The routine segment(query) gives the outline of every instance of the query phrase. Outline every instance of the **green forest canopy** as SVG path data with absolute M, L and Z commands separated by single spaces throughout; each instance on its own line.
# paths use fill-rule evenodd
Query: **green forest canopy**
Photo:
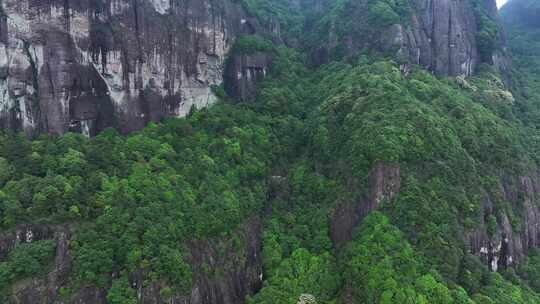
M 236 47 L 237 52 L 271 51 L 275 59 L 271 74 L 261 85 L 256 101 L 232 104 L 224 100 L 211 108 L 194 111 L 186 118 L 168 119 L 125 137 L 109 128 L 91 140 L 75 133 L 55 138 L 44 136 L 30 140 L 19 134 L 4 133 L 0 142 L 0 228 L 6 232 L 21 223 L 68 224 L 76 231 L 71 245 L 74 266 L 69 284 L 61 289 L 65 298 L 82 286 L 91 285 L 106 288 L 109 303 L 136 303 L 136 292 L 129 283 L 129 275 L 144 268 L 147 282 L 167 282 L 161 292 L 163 299 L 174 293 L 188 293 L 192 283 L 192 270 L 188 262 L 188 242 L 234 236 L 238 227 L 252 216 L 263 218 L 263 289 L 248 299 L 248 303 L 295 303 L 302 294 L 310 294 L 320 303 L 335 303 L 345 298 L 352 303 L 540 303 L 540 259 L 536 250 L 518 267 L 493 272 L 478 258 L 469 253 L 463 233 L 479 227 L 483 191 L 496 195 L 498 179 L 504 174 L 517 175 L 537 166 L 540 160 L 538 63 L 540 44 L 533 31 L 512 25 L 509 43 L 516 57 L 513 95 L 508 92 L 497 71 L 485 66 L 477 76 L 468 79 L 438 78 L 416 67 L 407 77 L 401 73 L 396 63 L 384 57 L 360 56 L 347 62 L 334 62 L 314 69 L 307 67 L 307 58 L 301 51 L 269 45 L 267 40 L 249 36 Z M 365 218 L 344 250 L 335 250 L 329 235 L 329 218 L 339 201 L 357 201 L 368 191 L 366 177 L 375 163 L 400 163 L 403 180 L 399 197 Z M 26 278 L 43 276 L 51 267 L 55 244 L 49 240 L 20 245 L 0 264 L 0 290 L 7 291 L 17 282 Z M 519 210 L 503 199 L 496 201 L 495 212 L 488 219 L 488 232 L 494 233 L 501 214 L 507 215 L 517 231 L 522 224 Z M 407 11 L 396 11 L 396 2 L 380 1 L 369 5 L 374 12 L 387 16 L 380 22 L 402 17 Z M 259 14 L 274 10 L 293 23 L 298 21 L 294 14 L 276 7 L 264 7 L 260 1 L 248 1 L 248 6 Z M 113 270 L 120 275 L 113 279 L 110 274 Z

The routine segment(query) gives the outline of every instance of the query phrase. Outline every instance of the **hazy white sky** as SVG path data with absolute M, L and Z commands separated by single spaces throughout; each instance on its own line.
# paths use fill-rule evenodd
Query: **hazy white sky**
M 507 2 L 507 0 L 497 0 L 497 4 L 499 8 Z

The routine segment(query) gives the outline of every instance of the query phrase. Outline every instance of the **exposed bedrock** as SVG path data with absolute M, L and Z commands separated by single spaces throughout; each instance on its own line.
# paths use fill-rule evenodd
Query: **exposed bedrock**
M 392 25 L 386 26 L 376 30 L 369 30 L 373 25 L 368 13 L 370 11 L 367 2 L 350 2 L 343 11 L 344 16 L 339 16 L 330 22 L 328 40 L 322 47 L 315 50 L 312 56 L 315 63 L 323 63 L 328 61 L 332 53 L 342 53 L 349 56 L 353 56 L 364 50 L 375 50 L 387 55 L 391 55 L 404 65 L 417 64 L 431 71 L 437 75 L 445 76 L 470 75 L 474 73 L 480 63 L 494 64 L 504 69 L 508 63 L 504 54 L 502 33 L 497 37 L 492 37 L 496 46 L 485 46 L 484 41 L 479 38 L 483 25 L 479 13 L 476 13 L 471 0 L 420 0 L 411 2 L 411 14 Z M 496 26 L 498 22 L 498 15 L 495 0 L 484 0 L 479 3 L 480 8 L 476 10 Z M 352 14 L 355 21 L 347 23 L 347 30 L 343 33 L 341 18 L 351 18 Z
M 540 247 L 540 211 L 539 207 L 540 185 L 538 174 L 532 174 L 528 176 L 510 177 L 502 178 L 496 190 L 485 194 L 479 218 L 480 226 L 474 231 L 466 233 L 466 238 L 471 252 L 479 256 L 488 264 L 492 270 L 514 265 L 523 259 L 531 249 Z M 501 201 L 511 204 L 511 210 L 499 210 Z M 489 227 L 488 220 L 491 216 L 497 221 L 494 229 Z
M 92 135 L 106 127 L 116 127 L 124 133 L 142 128 L 150 121 L 155 121 L 165 116 L 184 116 L 193 106 L 204 107 L 216 101 L 210 88 L 223 82 L 223 66 L 225 55 L 237 36 L 243 33 L 252 33 L 257 27 L 256 21 L 246 16 L 240 4 L 235 1 L 190 0 L 186 1 L 140 0 L 48 0 L 1 0 L 0 21 L 0 127 L 26 131 L 27 135 L 41 131 L 55 134 L 76 131 Z
M 233 54 L 226 64 L 225 73 L 225 90 L 229 96 L 238 100 L 244 101 L 252 99 L 255 97 L 257 90 L 257 85 L 266 75 L 271 62 L 270 55 L 263 53 L 247 54 L 235 55 Z
M 463 235 L 468 251 L 477 256 L 494 271 L 498 269 L 516 265 L 525 258 L 531 249 L 540 247 L 540 174 L 534 172 L 528 175 L 518 176 L 503 176 L 499 179 L 498 186 L 490 191 L 484 190 L 484 195 L 477 225 L 473 230 L 466 230 Z M 338 202 L 333 212 L 330 216 L 330 236 L 335 248 L 340 249 L 352 239 L 354 230 L 370 212 L 378 209 L 383 201 L 390 203 L 399 196 L 401 185 L 400 166 L 396 164 L 388 164 L 380 163 L 375 165 L 369 174 L 368 179 L 369 185 L 367 193 L 360 199 L 354 202 Z M 490 224 L 490 217 L 494 222 Z
M 231 304 L 244 303 L 247 295 L 252 295 L 262 286 L 262 277 L 261 232 L 260 219 L 254 217 L 247 220 L 234 232 L 234 236 L 218 240 L 214 239 L 203 241 L 190 242 L 186 244 L 190 254 L 187 259 L 192 268 L 192 287 L 190 293 L 179 295 L 173 295 L 171 299 L 162 299 L 160 293 L 162 287 L 160 282 L 154 281 L 147 284 L 148 278 L 143 271 L 130 274 L 130 282 L 137 291 L 139 303 L 152 304 L 179 303 L 192 304 Z M 70 276 L 72 269 L 72 253 L 70 247 L 72 233 L 67 227 L 59 226 L 33 225 L 22 225 L 13 231 L 0 235 L 0 261 L 4 259 L 10 250 L 22 242 L 31 242 L 39 240 L 56 240 L 56 253 L 52 268 L 48 274 L 15 283 L 9 290 L 8 303 L 27 304 L 47 304 L 51 303 L 78 304 L 107 304 L 107 294 L 106 290 L 91 286 L 84 286 L 77 290 L 68 298 L 61 296 L 61 287 L 65 287 L 71 280 Z
M 401 186 L 400 166 L 396 164 L 377 163 L 369 174 L 368 179 L 369 185 L 368 193 L 356 202 L 339 202 L 330 218 L 330 236 L 334 246 L 339 249 L 352 239 L 354 230 L 365 216 L 379 207 L 382 202 L 391 202 L 399 193 Z

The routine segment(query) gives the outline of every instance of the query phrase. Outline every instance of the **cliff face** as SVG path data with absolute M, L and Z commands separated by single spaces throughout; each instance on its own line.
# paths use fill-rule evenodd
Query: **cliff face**
M 345 245 L 352 239 L 354 230 L 365 216 L 366 217 L 369 213 L 378 209 L 383 202 L 390 202 L 398 195 L 401 185 L 400 166 L 396 164 L 390 164 L 378 163 L 371 171 L 368 176 L 369 186 L 369 192 L 356 203 L 344 202 L 338 203 L 336 209 L 330 217 L 330 237 L 334 246 L 339 249 Z
M 490 267 L 494 271 L 502 267 L 513 266 L 523 259 L 531 249 L 540 247 L 540 212 L 537 199 L 540 192 L 540 183 L 537 173 L 530 176 L 508 177 L 502 177 L 496 190 L 486 194 L 483 202 L 479 220 L 480 224 L 479 228 L 465 235 L 469 243 L 471 252 L 481 257 Z M 510 202 L 512 213 L 507 212 L 497 212 L 497 204 L 499 200 Z M 489 229 L 488 218 L 491 216 L 496 217 L 497 226 Z M 512 216 L 516 216 L 519 220 L 519 226 L 512 222 Z
M 22 225 L 10 233 L 4 233 L 0 235 L 0 259 L 5 260 L 10 251 L 20 244 L 43 240 L 54 240 L 56 244 L 56 249 L 53 268 L 47 275 L 42 278 L 34 278 L 14 287 L 12 291 L 12 295 L 4 295 L 3 299 L 9 303 L 16 301 L 15 303 L 50 303 L 57 299 L 58 292 L 60 287 L 67 283 L 67 279 L 71 268 L 71 258 L 69 248 L 69 239 L 71 232 L 68 227 L 64 226 L 34 225 Z
M 408 31 L 399 28 L 396 42 L 401 43 L 401 49 L 414 64 L 419 64 L 431 70 L 438 75 L 471 75 L 479 62 L 478 47 L 475 35 L 477 31 L 477 24 L 471 7 L 466 1 L 447 1 L 427 0 L 419 3 L 415 8 L 416 12 L 411 19 L 411 27 Z
M 350 1 L 333 9 L 333 14 L 323 29 L 329 33 L 326 45 L 314 52 L 314 58 L 317 63 L 326 62 L 337 53 L 348 56 L 354 56 L 361 50 L 375 50 L 397 58 L 404 68 L 411 64 L 420 65 L 438 75 L 472 75 L 479 64 L 483 62 L 491 64 L 501 61 L 499 52 L 491 45 L 486 45 L 486 39 L 495 40 L 501 38 L 496 29 L 498 16 L 495 0 L 486 0 L 475 3 L 471 1 L 433 0 L 423 0 L 419 1 L 401 1 L 393 6 L 384 1 L 380 1 L 375 5 L 376 1 Z M 490 26 L 495 26 L 494 31 L 489 30 L 489 35 L 483 32 Z
M 174 303 L 207 304 L 214 303 L 227 304 L 244 303 L 246 296 L 254 294 L 262 285 L 262 263 L 260 231 L 260 218 L 250 218 L 235 233 L 233 237 L 217 240 L 198 241 L 187 244 L 191 254 L 188 259 L 192 267 L 192 288 L 187 294 L 173 295 L 171 299 L 162 299 L 160 293 L 161 286 L 159 282 L 145 283 L 148 277 L 142 272 L 137 272 L 130 276 L 130 283 L 137 292 L 139 303 Z M 72 253 L 69 246 L 74 232 L 64 226 L 24 225 L 19 227 L 12 232 L 0 235 L 0 260 L 4 258 L 17 244 L 42 240 L 54 240 L 56 244 L 56 252 L 52 270 L 44 276 L 22 281 L 14 285 L 7 297 L 2 299 L 12 303 L 26 304 L 45 303 L 81 303 L 105 304 L 107 295 L 106 290 L 91 286 L 82 287 L 69 296 L 62 296 L 60 289 L 70 283 L 70 275 L 72 268 Z
M 257 92 L 256 87 L 257 83 L 261 81 L 266 76 L 268 67 L 270 66 L 270 56 L 264 53 L 260 52 L 253 54 L 233 54 L 226 65 L 225 70 L 225 81 L 224 83 L 227 94 L 237 100 L 245 101 L 254 98 Z
M 483 190 L 485 194 L 479 215 L 478 224 L 473 230 L 466 231 L 463 236 L 469 252 L 479 257 L 494 271 L 503 268 L 515 266 L 526 257 L 530 250 L 540 247 L 540 212 L 538 199 L 540 195 L 540 177 L 537 172 L 529 175 L 519 176 L 502 176 L 496 188 L 489 191 Z M 379 163 L 371 171 L 368 176 L 369 186 L 367 194 L 357 202 L 339 202 L 330 218 L 330 236 L 335 247 L 340 249 L 352 239 L 354 229 L 358 226 L 362 219 L 371 212 L 378 209 L 383 202 L 392 203 L 395 198 L 399 196 L 401 186 L 400 165 Z M 501 201 L 510 204 L 510 209 L 501 210 Z M 494 217 L 493 228 L 489 222 L 490 217 Z
M 188 113 L 192 106 L 203 107 L 217 101 L 210 87 L 223 83 L 225 56 L 238 35 L 260 32 L 258 22 L 247 15 L 239 1 L 225 0 L 221 1 L 113 0 L 42 1 L 34 0 L 2 0 L 0 14 L 0 127 L 24 131 L 29 135 L 40 132 L 59 134 L 71 131 L 92 135 L 107 127 L 115 127 L 124 133 L 140 129 L 150 121 L 156 121 L 166 116 L 182 116 Z M 366 1 L 348 3 L 336 9 L 330 1 L 290 1 L 291 11 L 310 7 L 311 13 L 324 15 L 332 11 L 329 18 L 321 18 L 326 24 L 323 30 L 328 39 L 320 48 L 311 50 L 316 63 L 328 62 L 335 52 L 353 55 L 364 49 L 373 49 L 392 54 L 406 67 L 410 64 L 419 64 L 439 75 L 472 75 L 480 62 L 505 63 L 495 51 L 484 57 L 478 39 L 481 23 L 470 1 L 433 0 L 409 1 L 410 11 L 399 20 L 391 21 L 374 31 L 366 31 L 366 24 L 373 12 Z M 232 84 L 235 97 L 242 99 L 252 97 L 254 82 L 263 77 L 268 62 L 261 62 L 260 58 L 234 58 L 227 74 L 232 79 L 243 76 Z M 485 0 L 478 4 L 489 19 L 497 20 L 495 0 Z M 277 21 L 270 23 L 268 32 L 279 38 L 283 25 Z M 308 32 L 313 30 L 313 21 L 307 21 Z
M 225 55 L 238 34 L 252 32 L 256 26 L 247 20 L 241 5 L 234 1 L 192 0 L 188 1 L 142 0 L 80 0 L 74 1 L 2 0 L 0 15 L 0 126 L 23 131 L 27 133 L 44 132 L 55 134 L 76 131 L 91 135 L 106 127 L 116 127 L 124 133 L 142 128 L 150 121 L 155 121 L 165 116 L 182 116 L 189 112 L 191 106 L 201 107 L 211 104 L 216 100 L 210 88 L 222 83 L 222 66 Z

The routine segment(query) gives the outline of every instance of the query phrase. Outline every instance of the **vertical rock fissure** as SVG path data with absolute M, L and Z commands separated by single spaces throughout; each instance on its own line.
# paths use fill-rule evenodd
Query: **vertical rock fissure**
M 69 33 L 71 32 L 70 7 L 69 0 L 64 0 L 63 9 L 64 16 L 65 20 L 64 19 L 65 25 L 65 29 L 67 33 Z
M 436 33 L 436 26 L 435 22 L 434 17 L 432 17 L 430 21 L 431 23 L 431 32 L 430 32 L 428 37 L 431 47 L 433 54 L 432 53 L 431 64 L 431 70 L 435 72 L 438 68 L 437 60 L 438 56 L 437 40 L 435 36 L 434 37 L 434 33 Z M 428 4 L 431 11 L 431 17 L 436 15 L 435 5 L 434 7 L 433 2 L 433 1 L 429 0 Z
M 139 8 L 139 4 L 138 0 L 133 0 L 132 2 L 133 4 L 134 22 L 136 39 L 137 43 L 137 54 L 138 58 L 137 59 L 139 62 L 142 61 L 142 51 L 141 44 L 140 31 Z
M 213 45 L 212 54 L 215 54 L 216 52 L 217 45 L 216 30 L 216 23 L 215 8 L 213 2 L 211 2 L 211 13 L 212 19 L 213 41 Z
M 34 58 L 31 53 L 30 48 L 30 44 L 27 40 L 22 40 L 23 44 L 24 53 L 27 58 L 30 65 L 31 71 L 32 81 L 32 85 L 34 89 L 31 100 L 32 100 L 30 109 L 26 108 L 26 111 L 30 111 L 32 113 L 20 113 L 26 115 L 30 118 L 33 118 L 34 122 L 38 122 L 38 130 L 41 130 L 41 127 L 47 127 L 47 123 L 43 122 L 45 126 L 40 126 L 41 122 L 41 113 L 39 105 L 39 95 L 40 91 L 39 82 L 39 72 L 37 67 L 37 63 L 35 62 Z
M 0 0 L 0 43 L 8 44 L 8 33 L 7 20 L 7 16 L 3 8 L 3 0 Z
M 447 74 L 452 74 L 456 72 L 454 71 L 453 70 L 453 50 L 455 47 L 455 41 L 454 41 L 452 28 L 453 24 L 452 25 L 453 11 L 451 4 L 449 8 L 448 25 L 448 34 L 447 32 L 448 38 L 447 44 L 448 50 L 448 61 L 447 70 L 444 72 Z

